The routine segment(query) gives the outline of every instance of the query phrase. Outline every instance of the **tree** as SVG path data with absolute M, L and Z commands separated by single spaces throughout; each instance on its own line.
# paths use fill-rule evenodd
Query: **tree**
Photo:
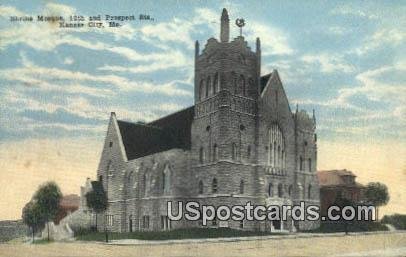
M 378 207 L 382 206 L 387 204 L 390 198 L 389 195 L 387 186 L 385 184 L 377 182 L 372 182 L 367 184 L 366 190 L 365 192 L 365 196 L 368 202 L 375 206 L 376 210 L 376 220 L 378 220 Z
M 54 182 L 48 182 L 39 187 L 33 198 L 36 205 L 38 205 L 39 211 L 41 216 L 41 220 L 45 221 L 47 225 L 48 239 L 49 242 L 49 227 L 48 222 L 52 221 L 55 218 L 58 211 L 60 201 L 62 197 L 62 194 L 58 185 Z
M 22 218 L 24 223 L 31 228 L 32 232 L 32 240 L 34 243 L 35 237 L 35 233 L 36 231 L 44 226 L 44 220 L 42 219 L 42 215 L 39 207 L 35 202 L 31 201 L 24 206 L 24 207 L 22 211 Z
M 108 204 L 108 200 L 102 184 L 100 181 L 93 181 L 92 184 L 92 190 L 85 194 L 87 206 L 93 210 L 96 214 L 96 230 L 97 228 L 97 215 L 103 213 L 106 209 L 107 211 Z M 106 224 L 104 224 L 104 229 L 106 233 L 106 243 L 108 240 L 108 236 L 106 226 Z
M 341 211 L 344 207 L 349 206 L 355 206 L 355 203 L 351 201 L 351 200 L 344 197 L 338 196 L 335 200 L 334 205 L 340 207 Z M 345 219 L 341 216 L 339 222 L 340 226 L 344 224 L 344 228 L 345 234 L 348 234 L 349 230 L 349 226 L 351 225 L 351 221 L 349 221 Z

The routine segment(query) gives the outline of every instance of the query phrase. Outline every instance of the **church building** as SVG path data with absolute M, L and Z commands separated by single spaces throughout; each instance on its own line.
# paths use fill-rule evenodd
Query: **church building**
M 197 41 L 195 45 L 194 76 L 194 105 L 148 123 L 133 123 L 120 120 L 112 112 L 97 172 L 97 179 L 107 192 L 109 205 L 104 217 L 109 230 L 119 232 L 144 231 L 158 231 L 182 228 L 203 227 L 201 221 L 169 220 L 167 212 L 167 202 L 172 201 L 176 207 L 178 202 L 196 201 L 203 205 L 245 205 L 248 201 L 253 205 L 295 205 L 302 201 L 306 204 L 320 205 L 317 172 L 317 144 L 315 116 L 298 109 L 292 112 L 278 72 L 274 70 L 267 74 L 261 74 L 261 43 L 258 37 L 253 51 L 242 35 L 230 40 L 230 23 L 227 9 L 222 9 L 220 39 L 210 38 L 202 49 Z M 316 228 L 320 222 L 300 221 L 219 221 L 214 219 L 206 227 L 227 227 L 235 229 L 265 231 L 292 231 Z M 99 222 L 99 229 L 103 229 L 103 223 Z

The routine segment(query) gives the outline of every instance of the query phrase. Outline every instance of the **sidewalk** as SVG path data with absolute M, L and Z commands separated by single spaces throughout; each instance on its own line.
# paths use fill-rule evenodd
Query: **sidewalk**
M 276 240 L 288 239 L 307 238 L 330 237 L 343 237 L 347 235 L 343 232 L 338 233 L 298 233 L 287 235 L 271 235 L 263 236 L 241 237 L 214 238 L 188 239 L 157 240 L 148 240 L 130 239 L 112 240 L 107 243 L 103 242 L 98 242 L 102 244 L 115 245 L 164 245 L 181 244 L 185 244 L 214 243 L 234 242 L 251 241 Z M 395 231 L 385 231 L 363 232 L 350 232 L 347 236 L 369 235 L 386 234 L 406 234 L 406 230 L 397 230 Z

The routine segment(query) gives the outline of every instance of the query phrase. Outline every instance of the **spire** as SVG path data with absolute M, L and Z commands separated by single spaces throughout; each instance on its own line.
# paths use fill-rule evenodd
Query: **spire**
M 229 17 L 226 9 L 224 7 L 222 12 L 221 19 L 220 36 L 220 41 L 223 42 L 229 42 Z
M 196 40 L 195 45 L 195 58 L 196 60 L 199 54 L 199 44 L 198 40 Z
M 314 123 L 316 123 L 315 110 L 314 108 L 313 111 L 313 116 L 312 116 Z

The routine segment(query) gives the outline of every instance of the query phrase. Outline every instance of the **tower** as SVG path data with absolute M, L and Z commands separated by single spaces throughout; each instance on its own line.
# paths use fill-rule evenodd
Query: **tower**
M 226 9 L 221 14 L 220 40 L 211 37 L 200 54 L 198 41 L 195 51 L 195 114 L 192 126 L 192 171 L 196 180 L 195 188 L 203 188 L 202 193 L 214 194 L 215 196 L 204 200 L 208 204 L 215 200 L 216 194 L 226 194 L 231 196 L 226 200 L 232 203 L 235 199 L 232 195 L 236 194 L 253 195 L 255 190 L 254 181 L 254 171 L 256 140 L 256 126 L 257 101 L 259 94 L 260 54 L 260 44 L 258 39 L 256 52 L 252 51 L 243 37 L 239 36 L 231 41 L 229 39 L 229 17 Z M 199 194 L 196 190 L 195 194 Z

